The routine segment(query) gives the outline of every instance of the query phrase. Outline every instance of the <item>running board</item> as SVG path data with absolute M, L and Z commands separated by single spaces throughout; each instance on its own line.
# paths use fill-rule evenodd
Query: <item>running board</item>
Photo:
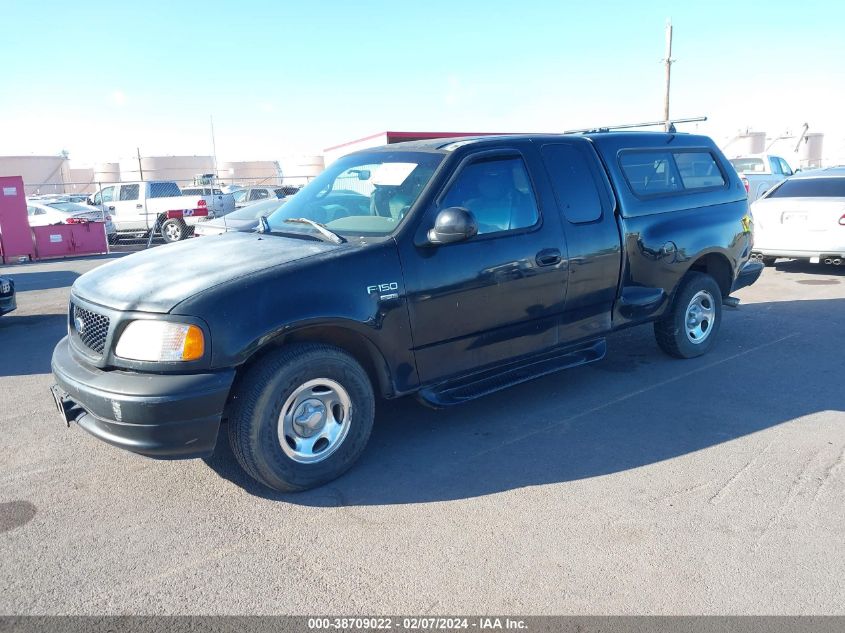
M 420 390 L 417 395 L 424 404 L 437 408 L 457 405 L 536 378 L 577 366 L 600 360 L 606 355 L 606 339 L 599 339 L 578 347 L 565 349 L 534 356 L 519 362 L 509 364 L 504 367 L 486 371 L 456 380 Z

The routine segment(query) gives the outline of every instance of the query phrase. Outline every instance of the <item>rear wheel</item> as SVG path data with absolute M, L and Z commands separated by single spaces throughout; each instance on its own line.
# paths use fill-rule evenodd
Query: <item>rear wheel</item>
M 184 239 L 187 235 L 187 227 L 182 219 L 167 219 L 161 226 L 161 233 L 164 241 L 168 243 L 176 242 Z
M 692 358 L 705 354 L 715 343 L 722 316 L 721 290 L 715 280 L 707 274 L 696 272 L 689 272 L 677 293 L 670 312 L 654 324 L 655 337 L 660 348 L 669 355 L 678 358 Z
M 280 491 L 300 491 L 317 486 L 336 478 L 349 469 L 363 451 L 372 429 L 374 414 L 374 394 L 367 374 L 356 360 L 337 348 L 319 344 L 294 344 L 268 354 L 247 370 L 234 394 L 229 417 L 229 437 L 236 459 L 248 474 L 263 484 Z

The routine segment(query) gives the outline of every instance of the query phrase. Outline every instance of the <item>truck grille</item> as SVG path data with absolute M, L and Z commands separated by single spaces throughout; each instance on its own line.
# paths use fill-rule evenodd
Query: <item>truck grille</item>
M 71 303 L 71 326 L 76 333 L 82 343 L 91 350 L 98 354 L 102 354 L 104 350 L 110 322 L 109 317 L 90 311 Z

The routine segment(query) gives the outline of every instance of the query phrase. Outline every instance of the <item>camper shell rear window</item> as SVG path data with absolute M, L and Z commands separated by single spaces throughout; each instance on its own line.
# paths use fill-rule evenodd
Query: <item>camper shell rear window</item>
M 636 149 L 626 150 L 619 153 L 619 164 L 631 191 L 639 198 L 679 195 L 726 188 L 728 180 L 715 156 L 706 148 L 685 148 L 681 150 Z

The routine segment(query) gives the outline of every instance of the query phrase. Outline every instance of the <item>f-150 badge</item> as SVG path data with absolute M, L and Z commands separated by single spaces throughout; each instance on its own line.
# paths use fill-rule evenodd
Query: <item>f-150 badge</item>
M 378 294 L 380 300 L 388 300 L 398 298 L 398 282 L 388 282 L 379 284 L 368 286 L 366 291 L 370 294 Z

